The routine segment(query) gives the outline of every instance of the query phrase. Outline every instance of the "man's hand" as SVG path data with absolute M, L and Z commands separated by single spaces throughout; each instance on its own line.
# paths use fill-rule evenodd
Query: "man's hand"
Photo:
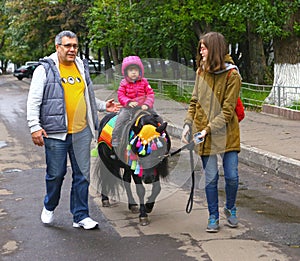
M 134 101 L 133 102 L 129 102 L 128 105 L 129 107 L 134 108 L 138 105 L 138 102 Z
M 31 136 L 32 134 L 32 140 L 35 145 L 42 146 L 44 145 L 44 141 L 43 137 L 48 137 L 46 131 L 43 129 L 37 131 L 32 133 Z
M 122 106 L 121 107 L 120 103 L 116 103 L 115 104 L 114 99 L 110 99 L 106 101 L 106 111 L 109 112 L 118 112 Z

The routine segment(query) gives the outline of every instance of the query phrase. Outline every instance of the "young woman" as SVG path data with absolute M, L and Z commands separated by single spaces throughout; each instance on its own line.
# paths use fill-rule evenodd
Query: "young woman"
M 236 216 L 236 199 L 238 188 L 238 153 L 240 150 L 240 134 L 238 118 L 235 111 L 241 85 L 241 78 L 237 69 L 231 57 L 228 53 L 228 46 L 223 35 L 217 32 L 209 32 L 201 37 L 197 51 L 197 65 L 196 80 L 185 121 L 184 129 L 182 135 L 182 141 L 187 142 L 187 135 L 198 133 L 198 139 L 203 138 L 203 141 L 195 146 L 201 158 L 205 175 L 205 189 L 208 206 L 209 216 L 206 232 L 219 232 L 219 226 L 218 181 L 219 178 L 218 163 L 218 155 L 221 156 L 224 171 L 225 183 L 226 201 L 224 210 L 229 227 L 238 227 L 238 220 Z

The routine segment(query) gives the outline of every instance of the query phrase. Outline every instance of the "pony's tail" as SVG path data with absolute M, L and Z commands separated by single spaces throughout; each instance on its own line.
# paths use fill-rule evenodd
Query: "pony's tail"
M 169 175 L 169 168 L 168 159 L 167 157 L 163 159 L 161 163 L 159 163 L 159 164 L 156 169 L 157 169 L 157 171 L 160 177 L 165 178 Z
M 97 186 L 97 192 L 105 195 L 106 196 L 110 196 L 119 198 L 119 192 L 123 184 L 120 169 L 116 161 L 110 158 L 111 152 L 106 144 L 103 143 L 98 145 L 98 152 L 99 156 L 94 169 L 94 176 L 95 180 L 94 181 Z

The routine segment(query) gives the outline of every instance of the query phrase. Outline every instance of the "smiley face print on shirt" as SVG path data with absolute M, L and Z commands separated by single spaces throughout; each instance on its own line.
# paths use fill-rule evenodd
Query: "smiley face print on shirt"
M 62 83 L 64 84 L 68 83 L 72 85 L 76 83 L 80 83 L 81 82 L 81 78 L 79 77 L 74 78 L 73 76 L 68 76 L 70 77 L 64 78 L 65 77 L 61 78 Z

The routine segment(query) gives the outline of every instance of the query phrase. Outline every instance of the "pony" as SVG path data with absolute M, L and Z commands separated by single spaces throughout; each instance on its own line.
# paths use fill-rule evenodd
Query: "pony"
M 128 201 L 128 208 L 134 213 L 139 213 L 139 221 L 140 225 L 145 226 L 149 224 L 148 214 L 151 213 L 157 197 L 161 191 L 160 178 L 165 178 L 169 175 L 168 162 L 168 155 L 171 145 L 171 140 L 166 130 L 167 124 L 157 115 L 146 111 L 138 110 L 134 110 L 131 121 L 129 121 L 123 129 L 121 143 L 117 148 L 113 147 L 111 143 L 111 135 L 115 124 L 117 113 L 111 113 L 104 116 L 99 125 L 99 132 L 97 148 L 99 157 L 98 164 L 95 169 L 98 176 L 98 190 L 101 190 L 101 198 L 103 207 L 110 207 L 109 194 L 117 195 L 120 185 L 125 188 Z M 130 185 L 132 178 L 136 186 L 136 190 L 139 200 L 139 207 L 134 198 L 132 193 Z M 152 184 L 152 191 L 145 204 L 145 196 L 146 192 L 144 184 Z

